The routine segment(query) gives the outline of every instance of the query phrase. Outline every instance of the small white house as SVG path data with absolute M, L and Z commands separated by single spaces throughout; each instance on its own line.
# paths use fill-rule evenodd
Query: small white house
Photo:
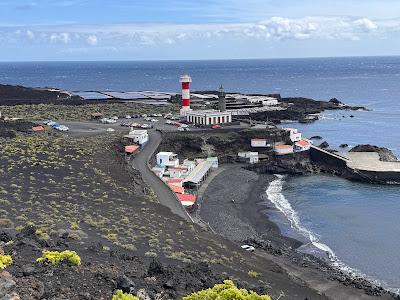
M 177 157 L 177 155 L 172 152 L 160 152 L 156 155 L 156 159 L 157 165 L 162 166 L 171 167 L 178 166 L 179 164 L 179 160 Z
M 186 167 L 187 167 L 188 171 L 188 173 L 192 172 L 193 170 L 196 166 L 196 162 L 194 161 L 188 160 L 190 159 L 185 159 L 182 165 Z
M 265 148 L 270 146 L 271 145 L 267 144 L 267 140 L 265 139 L 253 138 L 255 139 L 251 139 L 251 147 L 256 148 Z
M 218 158 L 219 157 L 209 157 L 208 156 L 207 161 L 212 162 L 212 167 L 213 169 L 217 169 L 219 167 Z
M 276 145 L 274 148 L 275 152 L 277 155 L 281 155 L 292 154 L 294 151 L 294 149 L 292 145 L 287 145 L 283 144 L 285 145 Z
M 249 161 L 250 164 L 254 164 L 259 162 L 259 153 L 257 152 L 239 152 L 238 155 L 241 158 Z
M 134 130 L 129 133 L 129 137 L 136 143 L 142 146 L 148 142 L 149 138 L 149 136 L 147 130 Z
M 285 128 L 285 130 L 290 132 L 290 139 L 293 143 L 296 142 L 300 141 L 302 138 L 301 132 L 300 134 L 297 129 L 293 128 Z
M 170 178 L 181 178 L 188 174 L 188 168 L 184 166 L 180 165 L 177 166 L 170 167 L 169 170 L 168 168 Z
M 299 152 L 306 151 L 310 149 L 311 145 L 310 141 L 306 140 L 307 139 L 303 139 L 298 142 L 296 142 L 294 146 L 294 150 L 295 152 Z

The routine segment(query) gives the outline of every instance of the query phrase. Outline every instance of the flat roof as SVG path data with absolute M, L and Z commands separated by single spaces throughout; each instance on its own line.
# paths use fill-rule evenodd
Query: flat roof
M 185 182 L 190 182 L 196 184 L 200 183 L 203 178 L 213 165 L 213 162 L 211 161 L 203 161 L 198 164 L 184 181 Z
M 147 130 L 133 130 L 132 132 L 131 130 L 129 134 L 136 134 L 138 135 L 147 134 Z
M 156 155 L 170 155 L 168 156 L 173 155 L 175 154 L 172 152 L 160 152 Z

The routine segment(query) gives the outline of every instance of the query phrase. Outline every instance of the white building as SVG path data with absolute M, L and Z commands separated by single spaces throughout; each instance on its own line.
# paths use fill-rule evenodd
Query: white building
M 177 155 L 172 152 L 160 152 L 156 155 L 156 159 L 157 165 L 162 166 L 171 167 L 178 166 L 179 164 L 179 160 L 177 157 Z
M 288 145 L 284 144 L 285 145 L 276 145 L 274 148 L 275 152 L 277 155 L 281 155 L 292 154 L 294 151 L 294 149 L 292 145 Z
M 310 141 L 306 140 L 307 139 L 303 139 L 298 142 L 295 143 L 294 147 L 294 151 L 296 152 L 300 152 L 310 150 L 311 146 L 311 145 Z
M 180 165 L 175 166 L 171 167 L 167 170 L 169 171 L 169 176 L 172 178 L 181 178 L 187 175 L 188 173 L 188 168 L 184 166 Z
M 290 139 L 293 143 L 296 142 L 300 141 L 302 138 L 301 132 L 300 134 L 297 129 L 293 128 L 285 128 L 285 130 L 290 132 Z
M 196 166 L 196 162 L 194 161 L 188 160 L 190 159 L 185 159 L 182 164 L 184 166 L 188 168 L 188 173 L 192 172 L 193 170 Z
M 265 139 L 264 139 L 254 138 L 256 139 L 251 139 L 251 147 L 256 148 L 264 148 L 272 146 L 269 144 L 267 144 L 267 140 Z
M 186 114 L 187 121 L 194 124 L 205 125 L 212 125 L 230 123 L 232 122 L 232 113 L 227 111 L 223 112 L 216 110 L 196 110 L 194 111 L 188 111 Z
M 129 133 L 129 137 L 136 143 L 142 146 L 143 145 L 148 142 L 149 138 L 147 130 L 134 130 Z
M 250 164 L 254 164 L 259 162 L 259 153 L 257 152 L 239 152 L 238 154 L 239 158 L 243 159 L 248 160 Z
M 207 160 L 208 161 L 213 163 L 212 166 L 213 169 L 217 169 L 219 166 L 218 157 L 208 157 Z

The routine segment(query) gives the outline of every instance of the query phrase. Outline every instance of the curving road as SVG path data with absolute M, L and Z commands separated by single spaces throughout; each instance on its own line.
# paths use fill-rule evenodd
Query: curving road
M 160 178 L 155 175 L 151 170 L 148 163 L 151 157 L 157 149 L 162 139 L 162 134 L 158 131 L 149 131 L 149 141 L 143 148 L 136 156 L 133 162 L 134 166 L 141 174 L 145 183 L 149 185 L 155 193 L 160 203 L 165 206 L 169 208 L 174 213 L 178 215 L 186 220 L 190 221 L 190 218 L 184 207 L 178 202 L 175 196 L 168 186 L 162 182 Z

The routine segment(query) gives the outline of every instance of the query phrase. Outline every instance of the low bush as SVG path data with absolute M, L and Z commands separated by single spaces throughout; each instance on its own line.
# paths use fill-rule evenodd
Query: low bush
M 47 251 L 45 250 L 40 258 L 37 259 L 36 262 L 41 263 L 48 262 L 54 265 L 56 265 L 63 262 L 63 261 L 67 261 L 75 265 L 81 265 L 81 259 L 78 254 L 74 251 L 67 250 L 65 251 L 60 252 L 56 251 Z
M 0 270 L 4 269 L 13 263 L 12 257 L 9 255 L 0 255 Z
M 238 289 L 234 283 L 230 280 L 225 280 L 223 284 L 217 284 L 212 288 L 194 293 L 190 295 L 183 298 L 183 300 L 233 300 L 231 299 L 240 300 L 271 300 L 271 297 L 267 295 L 259 295 L 252 291 L 248 291 L 245 289 Z
M 116 294 L 114 296 L 113 294 L 112 300 L 139 300 L 138 298 L 130 294 L 123 293 L 123 291 L 121 290 L 117 290 Z
M 248 274 L 249 277 L 253 278 L 257 278 L 260 274 L 254 271 L 249 271 Z

